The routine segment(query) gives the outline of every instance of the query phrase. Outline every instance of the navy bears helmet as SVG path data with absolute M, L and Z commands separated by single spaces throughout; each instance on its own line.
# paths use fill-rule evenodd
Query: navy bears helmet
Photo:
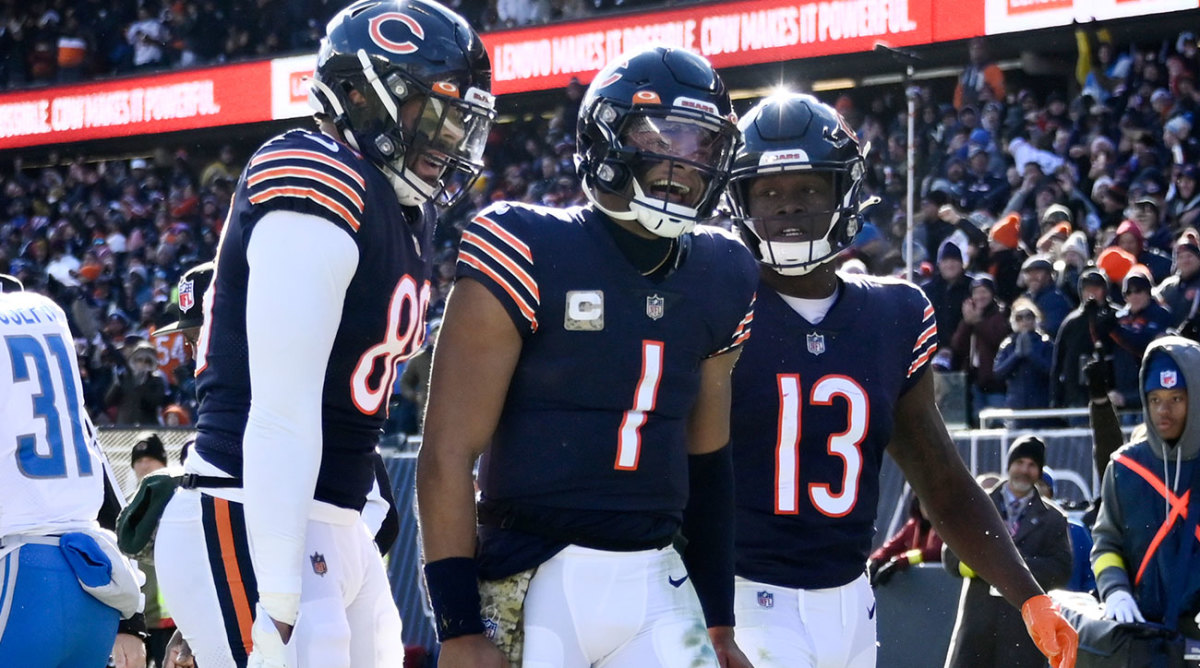
M 634 220 L 659 237 L 677 237 L 690 231 L 698 221 L 710 217 L 726 185 L 737 140 L 735 117 L 725 85 L 707 59 L 686 50 L 654 46 L 616 58 L 596 75 L 582 100 L 578 119 L 576 165 L 586 195 L 601 211 L 617 220 Z M 625 212 L 599 202 L 599 194 L 611 195 L 629 206 Z
M 758 260 L 783 275 L 803 275 L 833 258 L 851 244 L 860 227 L 860 194 L 866 169 L 857 136 L 835 109 L 806 94 L 782 93 L 766 98 L 754 107 L 738 124 L 744 140 L 736 155 L 727 196 L 735 220 L 746 244 Z M 819 175 L 827 179 L 831 194 L 828 210 L 793 210 L 772 212 L 770 216 L 753 216 L 751 210 L 750 187 L 757 178 L 769 175 L 800 172 Z M 794 229 L 811 226 L 811 234 L 770 234 L 769 230 Z M 803 222 L 781 223 L 781 217 Z
M 7 274 L 0 273 L 0 292 L 18 292 L 23 291 L 24 287 L 22 282 L 17 277 Z
M 331 120 L 347 142 L 384 171 L 404 206 L 418 206 L 430 201 L 447 206 L 463 195 L 482 169 L 482 154 L 494 115 L 490 60 L 477 33 L 458 15 L 432 0 L 360 0 L 343 9 L 330 21 L 320 47 L 309 94 L 309 103 L 319 115 Z

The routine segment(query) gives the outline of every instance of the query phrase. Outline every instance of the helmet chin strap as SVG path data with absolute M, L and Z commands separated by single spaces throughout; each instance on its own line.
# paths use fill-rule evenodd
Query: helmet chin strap
M 667 238 L 675 238 L 691 232 L 695 225 L 698 213 L 694 208 L 686 207 L 655 198 L 646 197 L 637 178 L 632 180 L 634 195 L 630 203 L 630 209 L 635 215 L 637 221 L 646 229 L 657 236 Z M 665 206 L 661 208 L 651 205 L 648 201 L 662 202 Z
M 834 251 L 829 239 L 836 226 L 838 215 L 835 213 L 824 236 L 814 241 L 792 242 L 773 242 L 759 237 L 759 252 L 761 257 L 770 258 L 773 269 L 779 274 L 789 276 L 800 276 L 808 274 L 820 266 L 834 259 L 837 255 Z
M 582 189 L 589 202 L 600 211 L 615 220 L 622 220 L 629 221 L 636 220 L 637 214 L 631 210 L 623 211 L 618 211 L 611 209 L 600 203 L 599 198 L 595 196 L 594 189 L 586 180 Z

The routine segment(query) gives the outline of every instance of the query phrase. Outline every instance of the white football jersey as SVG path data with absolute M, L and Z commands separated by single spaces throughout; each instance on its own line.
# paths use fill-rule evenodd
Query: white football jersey
M 32 293 L 0 293 L 0 536 L 18 533 L 54 533 L 93 526 L 103 500 L 105 470 L 86 415 L 73 338 L 64 311 L 48 298 Z

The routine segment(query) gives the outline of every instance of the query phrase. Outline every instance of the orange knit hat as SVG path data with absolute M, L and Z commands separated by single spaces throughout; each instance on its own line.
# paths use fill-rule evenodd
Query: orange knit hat
M 1019 244 L 1020 237 L 1019 233 L 1020 221 L 1019 215 L 1015 213 L 1011 213 L 993 225 L 989 231 L 989 241 L 993 241 L 1009 249 L 1016 249 Z
M 1104 270 L 1110 281 L 1116 284 L 1120 284 L 1131 269 L 1137 264 L 1137 260 L 1134 256 L 1123 249 L 1116 246 L 1111 246 L 1104 249 L 1099 255 L 1096 262 L 1097 266 Z

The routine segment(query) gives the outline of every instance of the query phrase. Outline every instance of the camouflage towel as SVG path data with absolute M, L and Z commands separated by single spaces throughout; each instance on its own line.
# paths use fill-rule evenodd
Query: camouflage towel
M 516 668 L 522 665 L 524 634 L 523 616 L 525 600 L 531 580 L 537 569 L 533 568 L 499 580 L 487 581 L 480 581 L 479 585 L 486 636 L 494 642 L 507 656 L 510 666 Z

